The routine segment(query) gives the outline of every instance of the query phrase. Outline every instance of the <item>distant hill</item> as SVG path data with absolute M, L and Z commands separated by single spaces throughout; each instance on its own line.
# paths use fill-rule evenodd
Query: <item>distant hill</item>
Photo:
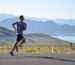
M 58 44 L 69 43 L 66 41 L 60 40 L 56 38 L 54 38 L 46 34 L 38 33 L 33 33 L 29 34 L 24 34 L 25 39 L 26 37 L 26 42 L 29 43 L 35 43 L 42 44 L 40 43 L 47 44 Z M 6 44 L 4 43 L 10 43 L 10 44 L 14 43 L 15 39 L 16 39 L 16 35 L 15 32 L 12 31 L 8 29 L 1 27 L 0 28 L 0 44 L 4 44 L 2 43 Z
M 74 26 L 75 26 L 75 20 L 71 19 L 56 19 L 52 20 L 56 23 L 57 23 L 61 25 L 64 24 L 68 24 Z
M 1 15 L 0 13 L 0 22 L 5 19 L 10 18 L 16 17 L 16 16 L 9 14 L 2 13 Z
M 35 20 L 27 18 L 25 18 L 25 22 L 27 23 L 27 28 L 26 33 L 42 33 L 50 35 L 75 35 L 75 26 L 74 26 L 67 24 L 61 24 L 63 25 L 59 24 L 58 24 L 51 20 L 39 20 L 41 19 L 37 20 L 35 18 Z M 8 29 L 13 30 L 11 25 L 15 20 L 16 22 L 16 18 L 18 21 L 18 18 L 17 17 L 5 19 L 1 22 L 0 21 L 0 26 L 4 27 Z

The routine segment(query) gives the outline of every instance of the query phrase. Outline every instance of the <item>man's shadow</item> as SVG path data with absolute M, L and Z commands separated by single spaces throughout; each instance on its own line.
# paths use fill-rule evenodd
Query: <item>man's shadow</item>
M 50 59 L 63 61 L 70 62 L 75 62 L 75 60 L 65 59 L 58 58 L 50 57 L 42 56 L 44 57 L 38 56 L 24 56 L 27 57 L 38 58 Z

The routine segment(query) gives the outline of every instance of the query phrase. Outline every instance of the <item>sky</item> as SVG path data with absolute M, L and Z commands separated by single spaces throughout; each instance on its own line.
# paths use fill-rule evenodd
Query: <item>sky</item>
M 0 13 L 4 13 L 16 15 L 21 15 L 22 13 L 22 15 L 31 17 L 44 18 L 54 19 L 58 18 L 71 19 L 75 19 L 75 0 L 0 0 Z

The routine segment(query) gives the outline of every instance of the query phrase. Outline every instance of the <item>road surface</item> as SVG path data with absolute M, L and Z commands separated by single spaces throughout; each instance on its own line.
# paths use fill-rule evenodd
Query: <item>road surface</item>
M 64 54 L 15 54 L 15 56 L 11 56 L 8 54 L 0 54 L 0 65 L 75 65 L 75 54 L 71 54 L 68 53 Z

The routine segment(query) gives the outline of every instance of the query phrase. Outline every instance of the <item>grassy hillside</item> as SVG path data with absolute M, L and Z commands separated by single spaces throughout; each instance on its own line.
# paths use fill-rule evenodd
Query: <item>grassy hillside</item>
M 39 44 L 43 43 L 44 44 L 50 43 L 54 44 L 52 43 L 58 44 L 69 43 L 66 41 L 62 40 L 55 38 L 54 38 L 47 34 L 41 33 L 31 33 L 27 34 L 24 34 L 24 36 L 26 40 L 27 43 L 35 43 L 33 44 L 38 43 Z M 16 39 L 16 33 L 15 32 L 10 30 L 3 27 L 0 27 L 0 44 L 4 44 L 9 43 L 11 44 L 12 42 L 13 44 Z

